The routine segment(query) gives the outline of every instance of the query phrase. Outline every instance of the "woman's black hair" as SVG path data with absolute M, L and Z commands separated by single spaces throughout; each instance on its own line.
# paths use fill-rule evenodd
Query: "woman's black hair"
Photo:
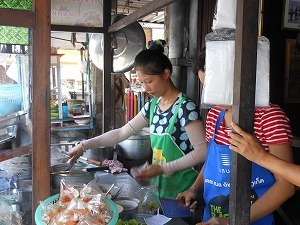
M 172 65 L 170 61 L 166 55 L 160 50 L 152 49 L 147 49 L 142 51 L 136 56 L 134 64 L 136 70 L 140 70 L 144 73 L 150 75 L 156 75 L 161 74 L 166 70 L 164 69 L 169 69 L 172 74 Z
M 198 71 L 200 70 L 204 72 L 205 72 L 205 48 L 203 48 L 200 53 L 198 58 L 196 60 L 193 67 L 193 72 L 196 74 L 194 75 L 198 75 Z

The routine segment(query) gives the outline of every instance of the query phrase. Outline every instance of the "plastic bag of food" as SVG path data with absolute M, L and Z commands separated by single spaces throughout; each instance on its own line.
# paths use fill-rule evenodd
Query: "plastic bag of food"
M 136 175 L 140 173 L 140 171 L 141 171 L 148 167 L 149 163 L 147 162 L 144 164 L 139 166 L 133 167 L 131 168 L 130 173 L 133 178 L 141 185 L 143 186 L 147 186 L 151 185 L 151 180 L 148 178 L 136 178 Z
M 89 201 L 94 197 L 99 194 L 103 194 L 103 192 L 99 185 L 94 181 L 91 181 L 81 189 L 80 193 L 80 197 L 86 200 L 83 201 Z
M 158 197 L 156 193 L 157 193 L 156 187 L 154 184 L 150 184 L 152 185 L 142 187 L 137 193 L 138 193 L 139 199 L 141 203 L 142 209 L 142 213 L 147 214 L 157 214 L 159 211 L 161 207 L 160 206 L 160 202 Z
M 62 179 L 60 183 L 60 195 L 59 200 L 63 202 L 69 202 L 74 198 L 78 198 L 80 195 L 80 191 L 84 188 L 85 184 L 72 184 L 68 183 L 65 179 Z
M 104 213 L 105 214 L 106 212 L 104 199 L 104 195 L 102 194 L 97 194 L 99 195 L 95 195 L 87 204 L 87 207 L 89 211 L 93 214 L 100 214 Z
M 62 211 L 56 216 L 55 220 L 57 224 L 76 224 L 82 219 L 83 219 L 85 214 L 89 213 L 88 208 L 87 210 L 86 203 L 81 199 L 77 198 L 73 198 L 69 204 L 68 205 L 66 209 Z
M 103 223 L 98 223 L 100 222 L 96 219 L 98 219 L 97 217 L 90 214 L 86 214 L 82 220 L 77 224 L 80 225 L 94 225 L 105 224 Z
M 51 224 L 53 220 L 54 221 L 58 214 L 65 210 L 68 206 L 69 203 L 68 202 L 64 202 L 58 201 L 54 203 L 49 202 L 51 203 L 40 202 L 40 204 L 42 208 L 42 221 L 46 223 L 47 224 Z

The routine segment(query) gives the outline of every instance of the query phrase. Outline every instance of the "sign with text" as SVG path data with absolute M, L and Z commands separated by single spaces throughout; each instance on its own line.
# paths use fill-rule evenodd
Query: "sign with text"
M 75 26 L 96 27 L 103 27 L 103 0 L 51 0 L 51 25 L 66 25 Z

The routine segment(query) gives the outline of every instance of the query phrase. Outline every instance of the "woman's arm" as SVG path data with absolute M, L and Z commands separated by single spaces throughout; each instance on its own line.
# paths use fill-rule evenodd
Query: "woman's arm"
M 96 137 L 83 141 L 79 144 L 73 147 L 69 152 L 70 159 L 70 163 L 72 163 L 76 161 L 81 155 L 83 155 L 84 150 L 95 148 L 99 147 L 110 146 L 114 145 L 126 139 L 135 134 L 140 130 L 145 127 L 148 126 L 148 122 L 141 112 L 139 112 L 134 118 L 122 127 L 117 129 L 112 130 L 105 133 Z
M 204 182 L 203 178 L 204 168 L 205 165 L 203 165 L 195 181 L 191 187 L 187 190 L 178 194 L 176 198 L 177 200 L 182 201 L 183 201 L 187 208 L 188 206 L 192 212 L 194 209 L 197 203 L 196 201 L 191 201 L 194 199 L 195 199 L 198 193 L 203 192 L 204 186 Z
M 276 174 L 274 174 L 276 181 L 268 191 L 260 198 L 251 205 L 251 209 L 250 220 L 252 222 L 274 211 L 284 202 L 294 194 L 295 190 L 295 186 L 280 176 Z M 269 150 L 270 154 L 287 161 L 292 163 L 292 154 L 291 145 L 287 143 L 283 144 L 275 145 L 269 145 Z
M 260 198 L 251 205 L 251 209 L 250 220 L 251 222 L 255 221 L 272 212 L 278 208 L 281 204 L 294 194 L 295 186 L 278 175 L 274 174 L 276 181 L 268 191 Z M 284 143 L 282 144 L 274 145 L 270 145 L 269 150 L 270 154 L 274 155 L 274 156 L 289 162 L 292 162 L 292 151 L 290 143 Z M 236 142 L 233 143 L 230 139 L 230 143 L 234 145 L 238 143 Z M 231 149 L 235 148 L 234 146 L 230 146 Z M 232 134 L 229 135 L 232 137 Z M 253 144 L 257 145 L 258 143 Z M 256 139 L 251 139 L 254 140 Z
M 257 138 L 250 134 L 244 131 L 236 124 L 232 124 L 233 129 L 239 134 L 230 133 L 230 138 L 231 136 L 230 142 L 231 144 L 230 149 L 242 155 L 249 160 L 254 162 L 261 166 L 282 177 L 295 185 L 300 186 L 300 166 L 284 160 L 266 152 L 261 144 Z
M 139 172 L 135 177 L 139 179 L 144 178 L 150 178 L 154 177 L 158 175 L 165 174 L 168 176 L 180 170 L 195 166 L 205 161 L 207 148 L 207 143 L 204 136 L 204 128 L 202 122 L 198 120 L 189 123 L 185 128 L 191 143 L 194 148 L 194 150 L 178 159 L 167 163 L 162 166 L 158 165 L 150 165 L 145 168 Z
M 163 165 L 163 171 L 167 176 L 171 175 L 176 172 L 181 170 L 184 169 L 198 165 L 204 162 L 206 158 L 207 146 L 207 142 L 205 139 L 205 132 L 204 127 L 201 121 L 197 120 L 196 121 L 192 121 L 186 126 L 185 127 L 187 134 L 192 146 L 193 146 L 194 150 L 182 157 L 176 160 L 170 162 Z

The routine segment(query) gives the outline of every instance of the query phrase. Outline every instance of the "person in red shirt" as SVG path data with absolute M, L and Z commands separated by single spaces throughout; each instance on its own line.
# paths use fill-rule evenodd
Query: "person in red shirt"
M 202 225 L 209 224 L 229 224 L 229 211 L 228 206 L 229 202 L 230 168 L 230 136 L 232 128 L 232 106 L 224 107 L 215 106 L 209 110 L 206 121 L 206 140 L 209 142 L 206 161 L 196 180 L 190 189 L 179 194 L 177 198 L 185 201 L 186 206 L 193 210 L 197 202 L 191 202 L 199 192 L 203 192 L 203 197 L 206 204 Z M 277 174 L 272 174 L 267 170 L 261 167 L 256 164 L 252 164 L 252 191 L 251 198 L 253 196 L 250 215 L 250 221 L 252 225 L 262 224 L 264 225 L 273 224 L 272 212 L 282 204 L 286 200 L 293 195 L 295 190 L 294 186 L 282 177 Z M 263 147 L 265 152 L 288 162 L 292 162 L 292 151 L 291 147 L 292 135 L 290 127 L 289 120 L 283 110 L 278 106 L 274 104 L 270 104 L 268 108 L 256 108 L 254 118 L 254 134 Z M 204 84 L 205 76 L 205 52 L 201 57 L 197 70 L 200 81 Z
M 254 136 L 244 131 L 236 124 L 232 123 L 232 127 L 237 133 L 229 132 L 230 140 L 229 138 L 230 145 L 230 149 L 242 155 L 249 160 L 254 162 L 289 181 L 290 182 L 300 187 L 300 166 L 286 161 L 279 158 L 273 155 L 268 153 L 264 148 L 260 141 Z

